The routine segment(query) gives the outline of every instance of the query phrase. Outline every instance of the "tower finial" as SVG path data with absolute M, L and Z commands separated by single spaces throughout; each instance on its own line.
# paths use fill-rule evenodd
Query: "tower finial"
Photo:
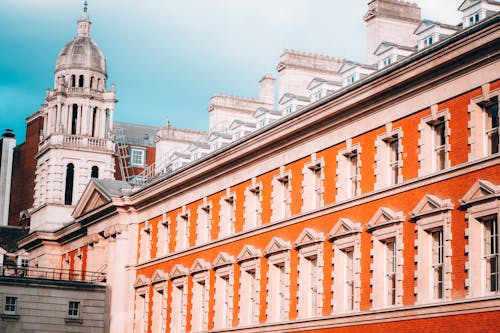
M 83 8 L 84 13 L 87 13 L 88 4 L 87 0 L 85 0 L 84 3 L 84 10 Z
M 90 22 L 89 17 L 87 12 L 88 8 L 88 4 L 87 0 L 85 0 L 82 14 L 79 20 L 78 21 L 78 36 L 89 37 L 90 31 Z

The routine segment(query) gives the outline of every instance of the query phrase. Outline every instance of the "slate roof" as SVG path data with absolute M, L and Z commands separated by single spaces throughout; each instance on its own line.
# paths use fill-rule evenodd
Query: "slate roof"
M 92 178 L 92 180 L 98 188 L 110 197 L 121 197 L 122 195 L 122 189 L 131 189 L 133 188 L 130 184 L 125 181 L 120 180 L 104 179 L 98 179 Z
M 28 230 L 23 228 L 15 227 L 2 226 L 0 229 L 0 247 L 7 251 L 8 253 L 12 253 L 16 252 L 19 248 L 17 246 L 16 241 L 28 234 Z
M 125 143 L 130 145 L 147 146 L 155 146 L 155 138 L 160 127 L 132 123 L 116 121 L 115 120 L 114 125 L 115 128 L 122 128 L 124 132 L 125 138 Z

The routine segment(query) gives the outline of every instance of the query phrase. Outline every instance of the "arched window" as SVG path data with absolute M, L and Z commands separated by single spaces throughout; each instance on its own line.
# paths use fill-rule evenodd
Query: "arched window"
M 77 104 L 73 104 L 72 109 L 71 128 L 71 134 L 74 135 L 76 134 L 77 128 L 78 109 L 78 105 Z
M 90 82 L 89 87 L 91 89 L 95 88 L 93 86 L 94 81 L 94 77 L 93 76 L 90 78 Z
M 64 204 L 67 205 L 71 205 L 72 203 L 73 193 L 74 173 L 74 164 L 70 163 L 68 163 L 66 169 L 66 176 L 65 193 Z
M 83 87 L 84 85 L 84 77 L 85 76 L 81 75 L 79 77 L 79 87 Z
M 97 111 L 98 111 L 97 107 L 94 107 L 92 113 L 92 127 L 91 136 L 96 136 L 97 132 L 96 134 L 97 117 Z
M 99 170 L 98 166 L 92 166 L 91 171 L 91 178 L 98 178 L 99 176 Z
M 101 86 L 100 88 L 101 84 L 101 80 L 102 79 L 98 78 L 97 83 L 97 87 L 96 88 L 97 90 L 101 90 Z
M 109 109 L 106 109 L 105 117 L 106 115 L 105 122 L 105 135 L 107 138 L 108 131 L 109 133 L 111 118 L 111 113 Z
M 71 75 L 71 87 L 75 87 L 76 85 L 76 79 L 75 75 Z

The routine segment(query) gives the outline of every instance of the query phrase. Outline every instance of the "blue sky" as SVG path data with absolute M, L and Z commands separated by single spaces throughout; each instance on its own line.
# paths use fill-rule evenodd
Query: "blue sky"
M 282 51 L 286 48 L 346 58 L 362 62 L 364 58 L 365 28 L 362 18 L 366 10 L 367 0 L 124 0 L 89 0 L 89 13 L 92 23 L 91 35 L 104 52 L 108 67 L 108 85 L 116 83 L 118 103 L 115 118 L 119 120 L 159 126 L 164 124 L 167 117 L 175 127 L 207 130 L 208 122 L 207 108 L 212 94 L 218 92 L 248 97 L 257 97 L 258 81 L 266 72 L 276 76 L 275 69 Z M 19 141 L 24 140 L 25 118 L 40 108 L 47 87 L 53 88 L 53 71 L 58 52 L 76 35 L 76 22 L 81 13 L 83 0 L 0 0 L 0 131 L 6 128 L 13 128 Z M 459 23 L 460 15 L 456 10 L 461 2 L 456 0 L 415 0 L 422 7 L 423 17 L 451 24 Z

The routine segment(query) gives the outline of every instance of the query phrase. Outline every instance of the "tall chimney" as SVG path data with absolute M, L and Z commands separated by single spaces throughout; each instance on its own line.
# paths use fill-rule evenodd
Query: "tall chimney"
M 275 79 L 273 76 L 269 75 L 265 75 L 260 79 L 259 84 L 259 100 L 266 103 L 271 105 L 271 107 L 274 106 L 275 90 Z
M 8 222 L 10 198 L 12 171 L 14 148 L 16 145 L 16 139 L 13 130 L 7 129 L 0 139 L 0 226 L 7 226 Z

